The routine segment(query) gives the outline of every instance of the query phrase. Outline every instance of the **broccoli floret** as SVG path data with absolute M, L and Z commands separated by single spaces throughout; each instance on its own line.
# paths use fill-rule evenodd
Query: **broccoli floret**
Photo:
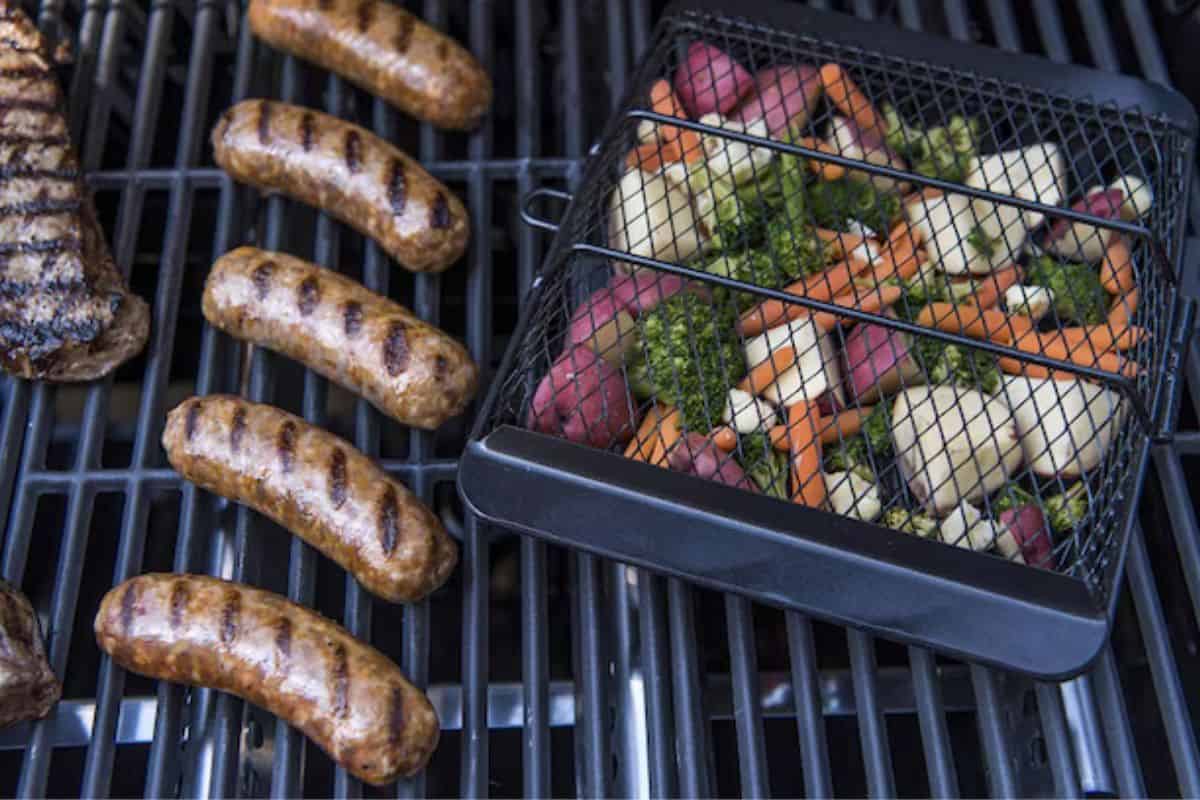
M 1063 535 L 1071 533 L 1087 514 L 1088 510 L 1087 494 L 1083 483 L 1077 483 L 1064 492 L 1047 498 L 1044 504 L 1044 509 L 1049 523 L 1053 531 L 1057 534 Z
M 769 435 L 761 432 L 740 437 L 741 454 L 739 460 L 750 478 L 764 494 L 784 500 L 789 499 L 788 486 L 790 470 L 787 454 L 776 450 L 771 444 Z
M 901 201 L 894 193 L 877 190 L 870 183 L 845 178 L 832 182 L 815 180 L 808 181 L 807 204 L 813 220 L 818 227 L 847 232 L 849 221 L 856 220 L 881 235 L 888 231 L 901 212 Z
M 967 167 L 976 154 L 976 142 L 979 130 L 979 121 L 973 118 L 968 119 L 958 115 L 953 116 L 946 126 L 923 129 L 907 125 L 900 117 L 896 109 L 890 106 L 883 106 L 887 131 L 885 139 L 889 147 L 906 158 L 913 170 L 917 173 L 950 181 L 961 182 L 965 179 Z
M 1075 263 L 1060 263 L 1047 256 L 1042 256 L 1032 261 L 1027 273 L 1027 284 L 1043 286 L 1051 290 L 1054 300 L 1055 313 L 1061 319 L 1068 319 L 1080 324 L 1102 324 L 1107 317 L 1107 295 L 1101 284 L 1096 270 L 1087 265 Z
M 714 248 L 728 252 L 734 252 L 749 248 L 760 246 L 765 239 L 767 224 L 771 216 L 771 210 L 756 197 L 744 196 L 741 190 L 735 190 L 724 195 L 722 199 L 717 203 L 715 211 L 716 223 L 711 239 Z
M 920 512 L 911 512 L 905 508 L 897 506 L 886 511 L 881 521 L 883 525 L 895 530 L 920 536 L 926 538 L 936 535 L 938 528 L 937 520 Z
M 1038 505 L 1036 498 L 1030 493 L 1022 488 L 1017 483 L 1010 482 L 1000 489 L 991 502 L 991 507 L 994 514 L 998 515 L 1010 510 L 1030 505 Z
M 826 267 L 826 259 L 823 244 L 812 229 L 807 226 L 790 224 L 784 217 L 776 217 L 767 225 L 767 238 L 770 249 L 788 280 L 814 275 Z
M 685 427 L 700 431 L 709 431 L 724 407 L 727 393 L 746 373 L 745 361 L 734 334 L 736 313 L 730 305 L 723 302 L 711 303 L 691 293 L 680 293 L 669 298 L 641 317 L 644 365 L 634 364 L 635 380 L 652 388 L 657 398 L 680 407 Z
M 891 407 L 888 402 L 880 401 L 864 421 L 859 435 L 866 439 L 877 459 L 886 459 L 890 457 L 892 452 L 891 417 Z
M 884 462 L 891 457 L 893 448 L 891 434 L 891 411 L 889 403 L 880 401 L 865 420 L 859 433 L 825 449 L 825 468 L 827 472 L 853 472 L 867 479 L 875 480 L 875 475 L 871 465 L 870 453 L 874 455 L 876 463 Z
M 999 387 L 1002 380 L 996 359 L 986 352 L 925 337 L 915 345 L 914 352 L 931 384 L 952 384 L 963 388 L 976 389 L 992 395 Z

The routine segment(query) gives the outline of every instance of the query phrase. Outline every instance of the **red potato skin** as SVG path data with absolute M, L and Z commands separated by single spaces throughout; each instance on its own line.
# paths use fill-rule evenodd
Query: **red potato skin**
M 658 304 L 688 287 L 688 281 L 678 276 L 646 270 L 642 270 L 631 275 L 617 274 L 613 275 L 605 292 L 610 293 L 615 303 L 635 318 L 640 315 L 654 309 Z
M 1107 220 L 1120 220 L 1120 209 L 1124 199 L 1124 191 L 1118 188 L 1095 192 L 1071 205 L 1071 210 L 1084 213 Z M 1074 223 L 1065 219 L 1057 219 L 1051 226 L 1048 237 L 1048 241 L 1056 241 L 1066 236 Z
M 720 450 L 710 438 L 691 431 L 670 453 L 668 459 L 671 469 L 730 486 L 758 493 L 758 488 L 732 456 Z
M 251 0 L 247 18 L 255 35 L 277 48 L 339 74 L 409 114 L 443 128 L 465 130 L 475 128 L 492 103 L 492 81 L 475 58 L 457 42 L 413 16 L 399 4 L 382 0 Z
M 801 127 L 807 122 L 822 93 L 822 87 L 818 70 L 810 65 L 774 67 L 759 71 L 756 75 L 754 92 L 734 112 L 734 118 L 745 124 L 764 117 L 771 136 L 780 137 L 788 134 L 791 127 Z
M 424 694 L 410 683 L 391 660 L 332 621 L 279 595 L 212 577 L 192 575 L 151 574 L 134 577 L 106 593 L 93 624 L 98 645 L 122 667 L 152 678 L 226 691 L 253 702 L 297 728 L 355 776 L 376 786 L 422 770 L 436 747 L 441 732 L 436 712 Z
M 1026 563 L 1037 568 L 1048 569 L 1052 568 L 1052 557 L 1050 533 L 1044 514 L 1041 509 L 1034 505 L 1027 505 L 1003 511 L 999 516 L 1000 523 L 1008 527 L 1017 541 Z
M 689 47 L 686 59 L 679 65 L 674 78 L 674 89 L 692 120 L 714 111 L 726 114 L 736 107 L 754 87 L 754 81 L 748 71 L 720 49 L 704 42 L 693 42 Z
M 527 414 L 527 427 L 540 432 L 561 437 L 573 442 L 603 449 L 625 442 L 632 436 L 637 426 L 627 385 L 622 374 L 587 347 L 578 346 L 568 350 L 553 364 L 536 389 Z
M 610 290 L 602 288 L 596 291 L 576 309 L 569 324 L 565 349 L 584 344 L 597 330 L 615 317 L 617 313 L 623 309 L 614 299 Z
M 847 335 L 845 348 L 846 370 L 846 389 L 850 402 L 872 402 L 883 394 L 889 394 L 897 390 L 906 382 L 917 381 L 920 371 L 912 358 L 907 335 L 880 325 L 859 322 Z

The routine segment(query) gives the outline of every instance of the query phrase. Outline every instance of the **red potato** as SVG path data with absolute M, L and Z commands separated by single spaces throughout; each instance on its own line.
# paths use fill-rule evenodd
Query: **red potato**
M 874 402 L 883 394 L 890 394 L 905 386 L 910 386 L 921 382 L 922 371 L 911 353 L 910 339 L 906 334 L 880 325 L 859 322 L 846 336 L 845 347 L 847 392 L 851 402 L 866 403 Z
M 669 453 L 668 462 L 671 469 L 690 474 L 719 483 L 756 492 L 757 487 L 733 457 L 723 451 L 709 438 L 692 431 Z
M 817 399 L 818 406 L 823 418 L 834 416 L 846 408 L 838 394 L 831 390 L 822 393 Z
M 596 291 L 576 309 L 570 322 L 564 349 L 568 350 L 577 346 L 586 346 L 616 367 L 623 362 L 624 356 L 635 342 L 635 324 L 631 315 L 618 303 L 609 289 L 603 288 Z
M 1043 511 L 1037 505 L 1029 504 L 1004 511 L 998 516 L 1002 526 L 1013 535 L 1027 564 L 1041 568 L 1048 568 L 1052 567 L 1051 556 L 1051 542 L 1049 530 Z
M 1103 257 L 1111 231 L 1084 223 L 1078 223 L 1059 218 L 1052 223 L 1045 244 L 1045 249 L 1067 259 L 1091 263 L 1097 262 Z M 1072 210 L 1084 213 L 1106 220 L 1120 220 L 1125 194 L 1121 189 L 1103 189 L 1092 192 L 1071 206 Z
M 753 93 L 734 111 L 733 118 L 745 123 L 764 118 L 771 137 L 782 137 L 788 135 L 790 129 L 798 129 L 806 124 L 821 95 L 822 86 L 818 70 L 810 64 L 767 68 L 756 73 Z
M 736 107 L 745 95 L 754 89 L 755 82 L 747 70 L 720 49 L 704 42 L 694 42 L 689 47 L 686 58 L 679 66 L 674 77 L 674 90 L 692 119 L 698 119 L 708 113 L 715 112 L 726 114 Z
M 614 274 L 610 281 L 607 289 L 616 304 L 635 317 L 654 309 L 662 301 L 687 288 L 688 282 L 679 276 L 648 270 L 643 270 L 630 275 Z
M 577 346 L 565 352 L 552 366 L 537 387 L 527 415 L 527 426 L 533 430 L 561 437 L 577 443 L 605 449 L 626 441 L 631 437 L 637 425 L 627 385 L 622 374 L 587 347 Z

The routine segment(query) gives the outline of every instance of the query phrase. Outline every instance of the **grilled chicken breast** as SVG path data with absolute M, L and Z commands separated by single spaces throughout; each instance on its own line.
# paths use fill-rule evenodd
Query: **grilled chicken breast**
M 150 328 L 147 303 L 130 293 L 111 256 L 85 188 L 62 111 L 62 98 L 44 38 L 25 14 L 4 0 L 0 0 L 0 367 L 19 377 L 58 381 L 83 381 L 101 377 L 142 350 Z

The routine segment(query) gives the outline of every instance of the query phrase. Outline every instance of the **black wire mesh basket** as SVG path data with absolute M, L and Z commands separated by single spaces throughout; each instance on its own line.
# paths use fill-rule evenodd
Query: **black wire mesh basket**
M 1196 118 L 1187 101 L 1165 89 L 1122 77 L 981 49 L 759 0 L 739 4 L 736 18 L 708 0 L 692 0 L 669 11 L 573 197 L 544 189 L 530 201 L 569 200 L 560 226 L 526 212 L 526 221 L 559 231 L 461 464 L 460 489 L 471 510 L 491 522 L 899 639 L 1051 678 L 1085 669 L 1106 638 L 1150 443 L 1169 437 L 1192 304 L 1178 293 L 1177 270 Z

